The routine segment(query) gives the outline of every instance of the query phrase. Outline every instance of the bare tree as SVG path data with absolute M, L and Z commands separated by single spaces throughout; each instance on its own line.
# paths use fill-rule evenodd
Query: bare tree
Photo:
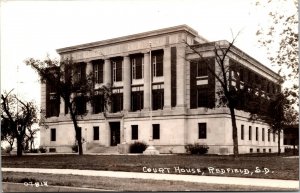
M 21 100 L 15 95 L 10 92 L 9 93 L 5 93 L 1 95 L 1 117 L 6 123 L 7 121 L 7 128 L 12 136 L 10 137 L 18 139 L 17 140 L 17 156 L 22 156 L 23 148 L 23 144 L 25 137 L 26 132 L 32 125 L 33 124 L 38 122 L 37 117 L 37 109 L 33 102 L 25 102 Z
M 34 141 L 36 137 L 36 135 L 35 137 L 36 133 L 40 130 L 38 128 L 32 129 L 34 128 L 28 128 L 26 133 L 25 134 L 24 144 L 26 145 L 25 148 L 25 150 L 29 150 L 32 151 L 34 146 Z
M 230 111 L 232 127 L 233 147 L 233 152 L 235 157 L 237 157 L 239 153 L 238 148 L 238 142 L 237 129 L 235 112 L 236 106 L 237 108 L 238 101 L 243 91 L 235 89 L 232 85 L 231 87 L 229 81 L 229 76 L 230 66 L 226 62 L 228 55 L 231 51 L 238 35 L 230 42 L 213 42 L 214 50 L 214 55 L 216 62 L 219 68 L 215 70 L 214 63 L 212 65 L 207 61 L 202 52 L 197 49 L 198 45 L 189 45 L 186 41 L 185 43 L 190 50 L 194 53 L 198 55 L 200 60 L 205 63 L 206 63 L 209 73 L 217 80 L 220 85 L 219 91 L 217 92 L 219 97 L 219 105 L 224 105 L 228 107 Z

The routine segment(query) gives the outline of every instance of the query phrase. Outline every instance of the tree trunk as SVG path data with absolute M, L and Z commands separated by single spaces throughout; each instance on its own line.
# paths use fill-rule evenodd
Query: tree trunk
M 30 148 L 31 152 L 33 148 L 33 144 L 34 140 L 32 138 L 30 141 Z
M 278 154 L 279 156 L 281 152 L 280 149 L 280 131 L 278 131 Z
M 81 132 L 79 132 L 79 128 L 77 122 L 76 116 L 72 110 L 72 106 L 71 109 L 69 106 L 69 109 L 71 117 L 75 130 L 75 135 L 76 135 L 75 137 L 77 141 L 78 145 L 78 153 L 79 155 L 83 155 L 82 143 L 81 136 Z
M 76 126 L 76 137 L 78 145 L 78 153 L 79 155 L 83 155 L 82 140 L 81 141 L 82 138 L 81 133 L 78 126 Z
M 21 137 L 17 137 L 17 156 L 20 157 L 22 156 L 23 148 L 23 144 L 22 143 L 23 141 Z
M 238 140 L 237 129 L 236 120 L 234 108 L 231 106 L 229 107 L 231 116 L 232 127 L 232 131 L 233 145 L 233 150 L 234 156 L 236 159 L 239 153 L 238 150 Z

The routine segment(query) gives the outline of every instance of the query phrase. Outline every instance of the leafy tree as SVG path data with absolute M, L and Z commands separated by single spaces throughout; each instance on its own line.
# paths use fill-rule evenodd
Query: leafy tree
M 94 97 L 96 93 L 96 90 L 94 90 L 93 77 L 93 73 L 86 75 L 86 72 L 79 66 L 83 64 L 73 62 L 72 59 L 68 59 L 60 61 L 56 60 L 52 60 L 48 58 L 44 60 L 39 60 L 31 58 L 27 60 L 26 59 L 25 63 L 33 68 L 40 76 L 43 83 L 50 83 L 56 86 L 57 93 L 57 97 L 60 97 L 64 102 L 69 114 L 75 130 L 75 137 L 79 155 L 83 155 L 82 142 L 83 144 L 80 128 L 78 125 L 78 119 L 83 116 L 87 113 L 85 109 L 82 111 L 80 104 L 87 102 L 93 103 Z M 110 86 L 108 85 L 104 85 L 97 90 L 104 95 L 105 105 L 106 111 L 111 101 L 107 99 L 111 97 Z
M 278 155 L 280 155 L 280 147 L 281 133 L 285 131 L 283 130 L 288 127 L 298 123 L 298 113 L 293 106 L 295 102 L 294 100 L 290 100 L 290 95 L 293 95 L 293 91 L 286 89 L 284 91 L 276 93 L 269 98 L 266 110 L 261 109 L 265 106 L 259 104 L 263 102 L 262 97 L 258 98 L 252 99 L 252 103 L 256 108 L 251 109 L 250 114 L 250 120 L 254 121 L 255 120 L 260 120 L 266 122 L 270 127 L 270 132 L 272 132 L 278 136 Z
M 231 51 L 234 45 L 237 36 L 230 42 L 213 42 L 214 50 L 214 54 L 218 67 L 215 71 L 214 67 L 209 64 L 201 52 L 201 51 L 197 50 L 197 45 L 189 45 L 186 41 L 185 43 L 192 51 L 194 53 L 198 55 L 200 60 L 206 63 L 209 73 L 211 73 L 214 78 L 219 82 L 220 86 L 218 93 L 219 97 L 219 105 L 226 106 L 229 108 L 230 112 L 232 126 L 233 146 L 233 152 L 235 157 L 237 157 L 239 153 L 238 148 L 238 140 L 235 110 L 237 107 L 240 96 L 242 92 L 241 90 L 238 90 L 231 86 L 229 82 L 229 73 L 230 67 L 227 63 L 228 55 Z
M 3 121 L 3 125 L 1 125 L 6 127 L 2 128 L 1 127 L 1 131 L 5 131 L 6 135 L 11 137 L 9 138 L 13 139 L 16 138 L 17 140 L 17 156 L 22 156 L 23 147 L 23 143 L 26 136 L 26 133 L 28 130 L 33 124 L 38 122 L 37 117 L 37 108 L 34 104 L 33 102 L 26 102 L 21 100 L 15 95 L 10 92 L 8 93 L 1 94 L 1 117 Z
M 9 143 L 9 149 L 10 151 L 13 150 L 13 147 L 16 137 L 14 133 L 10 127 L 10 124 L 8 120 L 6 119 L 1 119 L 1 141 L 5 141 Z
M 259 39 L 259 43 L 264 47 L 265 47 L 269 56 L 269 60 L 276 66 L 280 67 L 279 74 L 283 71 L 285 72 L 282 76 L 285 81 L 289 81 L 290 84 L 288 85 L 289 89 L 295 91 L 297 96 L 293 97 L 298 101 L 298 93 L 299 63 L 298 52 L 299 54 L 298 29 L 298 0 L 277 0 L 259 1 L 257 0 L 256 5 L 264 9 L 270 9 L 268 14 L 270 19 L 269 25 L 260 26 L 257 32 L 257 36 Z

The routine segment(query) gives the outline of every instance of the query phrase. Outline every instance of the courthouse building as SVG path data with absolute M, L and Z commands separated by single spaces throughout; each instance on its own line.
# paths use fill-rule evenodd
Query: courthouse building
M 219 84 L 216 78 L 209 73 L 207 67 L 208 63 L 218 72 L 218 66 L 214 53 L 215 45 L 229 45 L 227 41 L 210 42 L 199 35 L 197 31 L 186 25 L 172 27 L 100 41 L 63 48 L 57 50 L 62 59 L 71 58 L 81 66 L 80 77 L 93 72 L 95 89 L 103 85 L 111 85 L 112 91 L 112 102 L 109 112 L 104 114 L 104 104 L 103 96 L 99 94 L 97 99 L 92 103 L 81 100 L 79 112 L 86 115 L 79 117 L 79 124 L 84 142 L 84 152 L 100 152 L 126 151 L 127 145 L 137 141 L 142 141 L 153 146 L 161 153 L 184 153 L 186 144 L 199 143 L 209 145 L 209 153 L 216 154 L 231 154 L 233 150 L 232 129 L 229 108 L 218 108 L 217 104 Z M 41 145 L 46 147 L 50 152 L 71 152 L 75 141 L 75 131 L 63 101 L 56 97 L 52 83 L 41 84 L 41 106 L 46 112 L 48 129 L 41 128 Z M 265 97 L 278 91 L 280 87 L 277 83 L 280 76 L 233 45 L 225 61 L 228 66 L 236 66 L 238 70 L 232 71 L 228 74 L 232 85 L 240 88 L 245 86 L 256 87 Z M 277 152 L 277 136 L 268 131 L 269 126 L 262 122 L 249 122 L 247 113 L 242 110 L 236 110 L 236 119 L 238 130 L 239 153 Z M 185 42 L 191 45 L 206 58 L 208 62 L 199 62 L 199 56 L 186 46 Z

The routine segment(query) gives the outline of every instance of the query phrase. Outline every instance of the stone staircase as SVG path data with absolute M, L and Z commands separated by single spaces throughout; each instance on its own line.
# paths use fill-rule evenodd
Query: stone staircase
M 118 147 L 116 146 L 111 146 L 107 147 L 102 145 L 96 144 L 87 144 L 86 152 L 89 153 L 95 153 L 112 154 L 119 154 L 118 151 Z

